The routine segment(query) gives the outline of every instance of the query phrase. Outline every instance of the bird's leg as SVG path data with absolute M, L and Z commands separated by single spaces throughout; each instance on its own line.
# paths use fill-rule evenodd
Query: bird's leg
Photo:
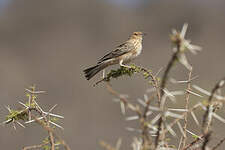
M 103 69 L 102 79 L 103 78 L 104 80 L 105 76 L 105 69 Z
M 128 68 L 131 68 L 131 66 L 125 65 L 123 64 L 123 60 L 120 60 L 119 65 L 120 63 L 120 66 Z

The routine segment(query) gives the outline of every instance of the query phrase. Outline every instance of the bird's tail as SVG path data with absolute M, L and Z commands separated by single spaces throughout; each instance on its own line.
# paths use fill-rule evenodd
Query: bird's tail
M 83 71 L 87 80 L 89 80 L 99 72 L 105 68 L 107 67 L 107 65 L 103 63 L 99 63 L 101 64 L 98 64 L 95 66 L 88 68 Z

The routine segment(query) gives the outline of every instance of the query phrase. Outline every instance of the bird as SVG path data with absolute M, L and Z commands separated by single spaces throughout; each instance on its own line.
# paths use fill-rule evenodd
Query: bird
M 118 46 L 113 50 L 105 55 L 100 59 L 98 61 L 96 65 L 88 68 L 83 71 L 87 80 L 89 80 L 93 77 L 99 72 L 109 66 L 113 65 L 118 64 L 123 67 L 130 68 L 132 67 L 125 65 L 141 54 L 142 50 L 142 46 L 143 36 L 147 34 L 146 33 L 138 32 L 134 32 L 129 36 L 128 40 Z

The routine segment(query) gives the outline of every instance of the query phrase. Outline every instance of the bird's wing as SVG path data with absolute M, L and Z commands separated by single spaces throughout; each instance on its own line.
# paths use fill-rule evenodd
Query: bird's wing
M 124 54 L 125 54 L 130 51 L 134 49 L 135 48 L 133 44 L 129 42 L 126 42 L 118 46 L 117 47 L 117 48 L 104 56 L 100 59 L 99 59 L 98 63 L 100 63 L 107 60 L 118 57 Z

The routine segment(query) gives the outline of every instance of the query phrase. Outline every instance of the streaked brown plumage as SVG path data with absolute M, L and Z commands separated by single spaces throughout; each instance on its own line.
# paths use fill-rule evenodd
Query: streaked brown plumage
M 142 50 L 142 39 L 144 34 L 141 32 L 134 32 L 129 38 L 127 41 L 120 45 L 114 50 L 102 57 L 97 63 L 98 64 L 94 66 L 84 70 L 85 76 L 87 79 L 88 80 L 90 79 L 100 71 L 111 65 L 120 64 L 120 66 L 126 67 L 130 68 L 130 66 L 124 65 L 124 64 L 128 63 L 139 55 L 141 55 L 140 54 Z

